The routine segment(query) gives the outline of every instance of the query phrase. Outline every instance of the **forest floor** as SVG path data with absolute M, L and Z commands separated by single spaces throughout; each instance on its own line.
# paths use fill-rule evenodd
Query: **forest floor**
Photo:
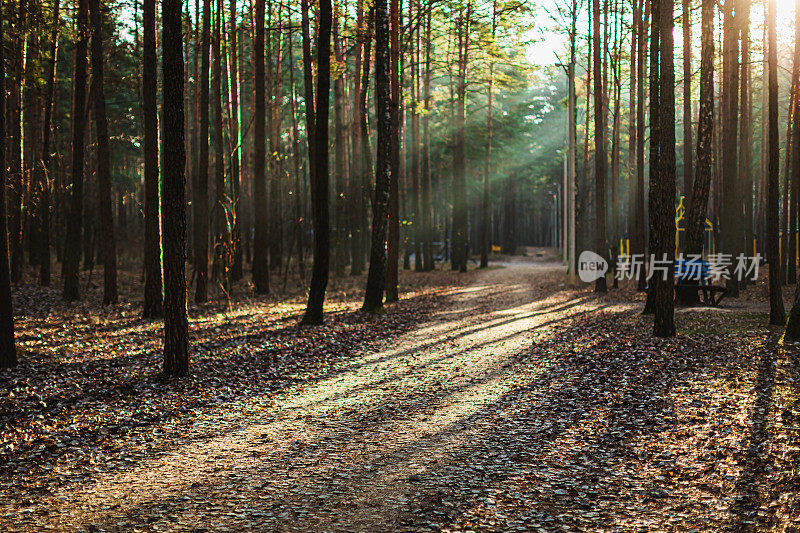
M 243 289 L 227 304 L 191 308 L 192 378 L 164 383 L 159 377 L 161 325 L 138 317 L 140 303 L 101 309 L 96 289 L 80 306 L 60 304 L 57 290 L 23 287 L 16 291 L 22 364 L 13 371 L 0 371 L 0 530 L 179 531 L 800 531 L 800 348 L 779 345 L 780 331 L 768 328 L 764 282 L 717 309 L 681 309 L 677 314 L 678 336 L 668 340 L 651 338 L 652 318 L 640 316 L 643 297 L 627 285 L 602 297 L 564 284 L 563 268 L 542 251 L 461 275 L 445 270 L 422 274 L 404 271 L 402 300 L 375 317 L 359 313 L 362 279 L 332 280 L 327 324 L 318 328 L 298 328 L 303 294 L 253 298 Z M 138 290 L 134 273 L 121 284 Z

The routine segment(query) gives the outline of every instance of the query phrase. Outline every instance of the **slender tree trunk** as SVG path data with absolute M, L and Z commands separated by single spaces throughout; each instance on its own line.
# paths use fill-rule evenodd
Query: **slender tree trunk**
M 655 234 L 658 228 L 654 227 L 656 206 L 656 183 L 661 175 L 663 159 L 662 151 L 663 147 L 663 137 L 661 128 L 665 122 L 660 118 L 663 108 L 659 100 L 661 88 L 660 77 L 660 55 L 661 37 L 660 26 L 661 22 L 659 10 L 666 0 L 660 0 L 652 3 L 652 23 L 650 39 L 650 71 L 649 75 L 650 87 L 650 133 L 649 176 L 648 213 L 649 235 L 648 249 L 650 257 L 650 269 L 653 273 L 654 266 L 653 261 L 659 249 L 659 240 L 662 236 Z M 654 314 L 657 301 L 656 292 L 651 281 L 648 285 L 647 296 L 643 314 Z
M 375 73 L 376 113 L 378 125 L 377 156 L 375 178 L 375 194 L 373 204 L 373 218 L 369 268 L 363 309 L 368 312 L 376 312 L 382 305 L 386 268 L 386 247 L 388 206 L 390 191 L 390 176 L 392 169 L 392 139 L 393 105 L 390 87 L 389 17 L 387 11 L 386 0 L 374 0 L 374 22 L 376 42 Z
M 144 318 L 157 318 L 163 316 L 161 230 L 160 225 L 159 160 L 157 102 L 156 16 L 156 0 L 143 0 L 143 41 L 142 106 L 144 137 L 143 154 L 144 166 L 145 208 L 145 238 L 144 259 L 145 263 Z
M 739 83 L 739 69 L 738 42 L 739 32 L 738 19 L 734 20 L 734 6 L 737 0 L 725 0 L 723 8 L 723 74 L 722 93 L 724 109 L 722 133 L 722 225 L 722 251 L 736 256 L 741 250 L 739 243 L 741 232 L 735 231 L 743 215 L 737 192 L 739 187 L 738 150 L 738 129 L 739 107 L 738 95 Z M 738 284 L 731 267 L 729 272 L 730 276 L 726 283 L 729 297 L 738 297 Z
M 298 267 L 301 277 L 304 277 L 304 260 L 303 195 L 303 173 L 301 163 L 301 151 L 299 139 L 298 126 L 296 97 L 295 72 L 295 66 L 292 49 L 291 40 L 288 49 L 288 67 L 290 77 L 292 127 L 293 164 L 294 168 L 294 221 L 293 228 L 297 249 Z
M 283 218 L 282 171 L 283 150 L 281 140 L 281 92 L 282 86 L 280 73 L 282 64 L 281 55 L 281 31 L 271 29 L 268 34 L 267 45 L 267 73 L 269 80 L 267 87 L 269 103 L 268 121 L 269 137 L 269 232 L 268 236 L 270 263 L 271 268 L 280 269 L 282 264 L 283 250 L 283 235 L 282 222 Z M 270 23 L 280 29 L 283 3 L 279 3 L 274 18 L 271 3 L 269 17 Z
M 199 111 L 200 115 L 199 153 L 198 170 L 198 186 L 193 199 L 194 203 L 195 275 L 196 279 L 195 294 L 195 303 L 202 303 L 208 300 L 208 289 L 209 215 L 208 187 L 209 139 L 209 80 L 211 24 L 211 0 L 203 0 L 203 6 L 201 36 L 201 63 L 199 79 L 200 91 Z
M 433 2 L 428 1 L 426 17 L 425 56 L 425 68 L 423 96 L 425 113 L 422 120 L 421 177 L 421 220 L 423 235 L 423 270 L 428 271 L 434 270 L 433 247 L 433 233 L 431 216 L 432 212 L 431 198 L 432 194 L 430 150 L 430 126 L 431 100 L 431 55 L 432 43 L 431 39 Z
M 301 324 L 308 325 L 322 324 L 323 318 L 323 307 L 329 272 L 330 248 L 328 166 L 328 129 L 330 82 L 330 65 L 332 12 L 330 0 L 320 0 L 318 15 L 319 22 L 317 37 L 317 86 L 314 119 L 314 149 L 310 160 L 314 170 L 312 174 L 312 213 L 314 232 L 314 261 L 307 305 Z
M 634 237 L 634 247 L 635 253 L 646 254 L 645 213 L 645 181 L 644 177 L 645 155 L 645 92 L 647 45 L 648 41 L 647 32 L 650 16 L 650 3 L 643 0 L 644 12 L 640 8 L 639 31 L 639 48 L 637 68 L 637 75 L 639 82 L 637 88 L 637 116 L 636 185 Z M 645 272 L 643 268 L 639 274 L 637 289 L 644 290 L 647 284 Z
M 257 294 L 268 294 L 269 288 L 268 238 L 267 232 L 268 228 L 266 189 L 266 138 L 265 134 L 266 120 L 265 55 L 265 0 L 256 0 L 255 6 L 255 39 L 253 45 L 253 54 L 255 63 L 254 78 L 254 97 L 255 101 L 254 114 L 254 165 L 253 210 L 255 229 L 253 247 L 253 281 Z
M 654 294 L 654 336 L 665 337 L 675 336 L 674 311 L 674 271 L 672 266 L 675 258 L 674 248 L 675 244 L 674 203 L 676 188 L 675 138 L 674 53 L 673 34 L 674 24 L 672 0 L 655 0 L 660 3 L 658 10 L 654 9 L 654 22 L 659 21 L 652 31 L 659 31 L 660 70 L 658 74 L 659 88 L 658 102 L 660 107 L 658 118 L 658 138 L 651 137 L 651 142 L 660 142 L 658 174 L 651 177 L 651 191 L 653 210 L 650 215 L 651 221 L 651 239 L 655 240 L 655 261 L 667 259 L 667 267 L 665 273 L 657 272 L 651 279 L 651 290 Z
M 43 140 L 41 170 L 43 174 L 39 208 L 40 226 L 40 285 L 49 287 L 51 279 L 51 258 L 50 254 L 51 240 L 51 219 L 50 215 L 51 203 L 51 185 L 53 181 L 53 170 L 51 148 L 51 131 L 53 122 L 52 118 L 56 92 L 56 83 L 55 76 L 57 65 L 59 31 L 60 23 L 60 0 L 55 0 L 53 6 L 53 22 L 50 40 L 50 60 L 48 66 L 46 92 L 46 100 L 44 104 L 44 115 Z
M 366 174 L 364 156 L 362 151 L 361 124 L 361 78 L 363 70 L 362 55 L 365 50 L 364 41 L 368 38 L 364 22 L 363 0 L 357 0 L 357 10 L 353 86 L 353 106 L 351 128 L 351 178 L 349 186 L 350 208 L 351 245 L 350 249 L 351 263 L 351 276 L 360 275 L 364 269 L 364 233 L 366 228 L 362 224 L 362 211 L 366 208 L 363 204 L 364 196 L 362 190 Z
M 349 251 L 347 244 L 347 206 L 349 198 L 345 190 L 345 185 L 348 181 L 347 146 L 348 140 L 345 111 L 345 72 L 340 72 L 334 81 L 334 106 L 335 114 L 334 118 L 335 168 L 335 200 L 334 204 L 336 229 L 334 236 L 334 274 L 339 277 L 344 276 Z M 337 2 L 336 9 L 337 15 L 336 30 L 332 33 L 335 59 L 339 65 L 346 65 L 342 51 L 339 36 L 341 29 L 338 20 L 341 16 L 341 8 Z
M 6 106 L 5 47 L 0 46 L 0 368 L 10 368 L 17 365 L 17 356 L 14 335 L 13 308 L 12 302 L 8 240 L 8 235 L 6 225 L 6 157 Z M 4 42 L 4 19 L 3 2 L 0 0 L 0 42 Z
M 753 253 L 753 187 L 752 168 L 753 164 L 752 147 L 753 143 L 752 122 L 752 96 L 750 39 L 750 2 L 741 1 L 740 5 L 741 29 L 741 45 L 742 49 L 741 72 L 741 94 L 740 98 L 741 106 L 740 135 L 740 177 L 739 194 L 743 215 L 739 220 L 738 226 L 742 234 L 740 238 L 741 252 L 748 256 Z M 747 280 L 743 277 L 740 282 L 741 289 L 746 288 Z
M 787 146 L 791 143 L 791 162 L 790 169 L 787 169 L 787 177 L 791 172 L 790 187 L 784 191 L 784 208 L 788 202 L 788 222 L 786 236 L 786 271 L 784 276 L 788 284 L 794 284 L 797 280 L 796 264 L 797 236 L 798 198 L 800 198 L 800 120 L 796 120 L 800 113 L 800 89 L 797 82 L 800 78 L 800 27 L 800 17 L 797 17 L 796 26 L 796 38 L 794 55 L 793 76 L 794 83 L 792 87 L 791 104 L 793 108 L 792 116 L 796 118 L 792 122 L 792 131 L 791 138 L 787 140 Z M 795 1 L 796 13 L 800 14 L 800 1 Z
M 471 2 L 467 2 L 466 13 L 460 15 L 457 83 L 456 90 L 456 124 L 453 153 L 454 159 L 454 190 L 453 233 L 453 256 L 455 263 L 460 272 L 466 272 L 468 256 L 467 251 L 467 200 L 465 171 L 466 159 L 466 103 L 467 75 L 471 10 Z
M 606 158 L 603 109 L 604 105 L 603 99 L 604 95 L 601 70 L 603 64 L 600 43 L 600 0 L 593 0 L 594 9 L 593 14 L 593 24 L 594 28 L 593 41 L 594 92 L 595 116 L 595 181 L 596 203 L 595 209 L 596 219 L 596 241 L 595 250 L 597 254 L 604 258 L 608 257 L 605 226 L 606 218 L 605 195 L 606 181 Z M 603 275 L 596 281 L 595 292 L 602 293 L 607 291 L 606 279 Z
M 778 246 L 778 227 L 779 168 L 780 162 L 778 124 L 778 85 L 777 72 L 778 64 L 777 57 L 776 0 L 769 0 L 769 4 L 767 20 L 768 28 L 769 133 L 768 149 L 769 153 L 769 171 L 767 208 L 766 212 L 767 220 L 767 260 L 769 264 L 769 278 L 770 324 L 783 326 L 786 322 L 786 316 L 781 293 L 781 267 Z M 796 337 L 798 328 L 794 327 L 798 322 L 797 313 L 793 313 L 794 317 L 791 330 L 787 327 L 789 338 Z
M 490 223 L 489 217 L 491 156 L 492 142 L 493 105 L 492 96 L 494 69 L 494 61 L 492 56 L 489 63 L 489 78 L 487 92 L 487 137 L 484 161 L 483 192 L 481 210 L 481 249 L 480 268 L 487 268 L 490 249 L 489 227 Z M 493 47 L 496 31 L 496 13 L 497 1 L 493 0 L 492 7 L 491 39 Z M 574 84 L 574 76 L 569 79 L 570 84 Z M 569 104 L 572 111 L 572 100 Z M 570 74 L 575 75 L 571 69 Z
M 401 92 L 400 75 L 400 15 L 401 11 L 400 0 L 390 0 L 390 79 L 392 103 L 391 107 L 392 119 L 392 138 L 391 143 L 392 149 L 389 201 L 389 219 L 386 270 L 386 302 L 394 302 L 399 300 L 398 271 L 399 245 L 399 195 L 401 127 L 400 116 Z
M 696 177 L 693 181 L 693 188 L 690 195 L 691 200 L 686 213 L 686 233 L 684 245 L 685 255 L 702 255 L 707 210 L 712 172 L 712 162 L 714 119 L 714 0 L 702 0 L 701 50 L 699 115 L 698 122 Z M 696 291 L 693 298 L 697 299 Z
M 420 185 L 421 181 L 420 150 L 420 100 L 419 37 L 421 22 L 418 22 L 409 42 L 411 46 L 411 85 L 412 91 L 411 114 L 411 152 L 412 174 L 411 201 L 411 212 L 410 219 L 412 226 L 414 243 L 413 243 L 415 271 L 423 272 L 422 241 L 422 233 L 420 211 Z M 421 15 L 420 0 L 416 0 L 415 11 L 417 15 L 417 20 L 421 21 Z
M 93 100 L 95 126 L 97 141 L 97 161 L 98 165 L 97 176 L 99 194 L 98 199 L 102 241 L 101 245 L 102 251 L 104 274 L 104 292 L 103 301 L 104 305 L 117 303 L 118 297 L 117 284 L 116 251 L 112 205 L 110 157 L 109 142 L 104 85 L 103 65 L 104 61 L 102 41 L 102 17 L 100 11 L 100 0 L 91 0 L 92 38 L 92 74 L 94 82 Z
M 231 276 L 232 280 L 237 281 L 243 279 L 243 258 L 241 237 L 242 215 L 241 171 L 242 167 L 241 161 L 244 144 L 241 140 L 239 131 L 242 115 L 242 111 L 239 100 L 238 43 L 237 0 L 230 0 L 229 41 L 228 45 L 229 55 L 231 112 L 230 117 L 230 136 L 233 147 L 231 155 L 232 207 L 232 267 Z
M 215 224 L 214 233 L 214 266 L 212 272 L 212 279 L 224 288 L 228 287 L 229 264 L 227 260 L 229 253 L 227 190 L 226 191 L 223 131 L 223 114 L 222 95 L 223 89 L 222 70 L 222 20 L 224 13 L 222 0 L 217 0 L 214 19 L 213 38 L 212 44 L 214 60 L 212 70 L 212 100 L 214 124 L 211 138 L 214 150 L 214 162 L 215 200 L 212 215 Z
M 186 284 L 185 273 L 186 251 L 185 174 L 185 161 L 183 89 L 183 50 L 181 20 L 181 0 L 162 0 L 162 16 L 163 128 L 164 135 L 162 146 L 163 153 L 162 208 L 164 255 L 164 353 L 163 371 L 166 376 L 179 377 L 188 375 L 189 354 L 188 343 L 188 320 L 186 308 Z
M 84 138 L 85 132 L 86 108 L 87 58 L 88 26 L 88 0 L 78 0 L 76 24 L 75 65 L 73 103 L 72 170 L 70 215 L 68 219 L 63 269 L 64 283 L 64 300 L 73 301 L 80 299 L 79 282 L 79 273 L 83 219 Z
M 683 157 L 684 170 L 683 191 L 686 200 L 690 200 L 691 192 L 693 188 L 694 171 L 693 167 L 694 159 L 692 145 L 692 106 L 691 89 L 692 67 L 691 36 L 691 21 L 690 0 L 682 0 L 682 22 L 683 44 Z

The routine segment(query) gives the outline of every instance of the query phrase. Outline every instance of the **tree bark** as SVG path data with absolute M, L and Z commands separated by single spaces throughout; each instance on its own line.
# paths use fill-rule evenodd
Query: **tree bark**
M 348 146 L 347 121 L 345 109 L 345 82 L 346 64 L 342 51 L 339 35 L 341 31 L 338 20 L 341 16 L 340 6 L 337 2 L 336 8 L 337 16 L 336 29 L 333 33 L 334 54 L 337 64 L 337 70 L 344 68 L 338 75 L 334 81 L 334 108 L 335 178 L 335 201 L 334 205 L 336 230 L 334 236 L 334 274 L 339 277 L 344 276 L 348 256 L 350 255 L 347 244 L 347 213 L 349 197 L 345 190 L 345 184 L 349 182 L 347 150 Z
M 102 36 L 102 17 L 100 11 L 100 0 L 91 0 L 92 38 L 92 74 L 95 86 L 93 91 L 94 117 L 97 142 L 97 161 L 98 199 L 102 241 L 101 245 L 102 251 L 104 275 L 104 290 L 103 301 L 104 305 L 114 304 L 118 301 L 116 258 L 116 249 L 112 208 L 110 156 L 104 85 L 103 64 L 106 60 L 103 55 Z
M 194 250 L 196 283 L 195 288 L 195 303 L 202 303 L 208 300 L 208 287 L 209 217 L 208 183 L 209 145 L 209 76 L 211 24 L 211 0 L 203 0 L 202 24 L 201 33 L 201 62 L 199 79 L 200 91 L 199 113 L 200 117 L 198 176 L 197 189 L 194 193 Z
M 69 302 L 80 299 L 79 280 L 79 268 L 81 249 L 83 217 L 84 142 L 86 113 L 87 50 L 88 32 L 88 0 L 78 0 L 76 24 L 75 61 L 73 104 L 72 147 L 72 169 L 70 215 L 67 222 L 67 230 L 63 268 L 64 286 L 63 298 Z
M 265 135 L 266 119 L 265 101 L 266 97 L 265 80 L 265 0 L 256 0 L 255 7 L 255 39 L 253 45 L 253 54 L 255 63 L 254 78 L 254 97 L 255 101 L 254 114 L 254 162 L 253 211 L 255 230 L 254 234 L 252 275 L 256 293 L 267 294 L 269 289 L 268 238 L 267 232 L 268 228 L 266 189 L 266 139 Z
M 767 259 L 769 266 L 769 277 L 770 325 L 786 325 L 786 316 L 781 293 L 781 269 L 778 238 L 778 214 L 780 153 L 778 127 L 778 85 L 777 72 L 778 64 L 777 57 L 776 0 L 769 0 L 767 21 L 768 27 L 768 43 L 769 137 L 768 149 L 769 159 L 768 165 L 769 169 L 766 217 L 767 237 Z M 797 328 L 792 328 L 790 336 L 796 334 Z
M 11 368 L 17 365 L 17 356 L 14 335 L 13 308 L 11 286 L 6 210 L 6 106 L 5 47 L 0 46 L 0 368 Z M 0 0 L 0 42 L 4 42 L 4 19 L 3 2 Z
M 651 290 L 654 294 L 654 336 L 663 337 L 675 336 L 674 311 L 674 270 L 672 266 L 675 258 L 675 247 L 674 200 L 676 190 L 675 181 L 676 168 L 675 139 L 674 53 L 673 36 L 674 22 L 672 0 L 655 0 L 660 3 L 657 13 L 654 7 L 654 22 L 658 20 L 658 26 L 654 26 L 653 31 L 659 31 L 660 70 L 658 74 L 659 88 L 658 101 L 659 107 L 657 137 L 651 137 L 651 142 L 657 142 L 661 145 L 658 155 L 660 162 L 657 176 L 651 176 L 651 192 L 653 209 L 650 215 L 652 235 L 656 260 L 667 259 L 668 266 L 663 276 L 659 271 L 651 279 Z
M 739 242 L 741 235 L 737 228 L 742 217 L 741 206 L 737 192 L 739 187 L 738 150 L 738 128 L 739 106 L 738 92 L 739 88 L 739 70 L 738 43 L 739 31 L 738 20 L 734 20 L 734 6 L 737 0 L 725 0 L 723 8 L 723 67 L 722 96 L 723 102 L 722 157 L 722 243 L 721 250 L 734 256 L 742 250 Z M 738 297 L 738 284 L 731 267 L 729 271 L 730 276 L 726 283 L 729 297 Z
M 711 182 L 714 120 L 714 0 L 702 0 L 700 90 L 697 144 L 696 157 L 696 173 L 686 215 L 684 251 L 686 255 L 702 255 L 705 230 L 705 223 Z M 697 301 L 697 293 L 693 296 Z
M 230 264 L 228 259 L 230 254 L 228 227 L 228 210 L 227 193 L 225 179 L 225 169 L 223 135 L 223 114 L 222 95 L 223 91 L 222 68 L 222 20 L 224 13 L 222 0 L 217 0 L 215 10 L 212 47 L 214 59 L 212 69 L 212 101 L 214 125 L 211 138 L 214 150 L 214 162 L 215 200 L 212 215 L 214 222 L 214 243 L 212 280 L 220 284 L 225 290 L 229 285 L 228 281 Z
M 605 146 L 604 119 L 604 95 L 601 68 L 603 64 L 600 44 L 601 40 L 600 31 L 600 0 L 593 0 L 593 24 L 594 28 L 593 39 L 594 96 L 595 118 L 595 185 L 596 203 L 595 207 L 596 221 L 596 237 L 595 252 L 602 257 L 607 259 L 606 224 L 606 208 L 605 204 L 606 190 L 606 172 L 607 162 Z M 602 276 L 595 282 L 595 292 L 602 293 L 607 292 L 606 276 Z
M 52 120 L 56 91 L 56 81 L 55 77 L 57 65 L 58 47 L 60 20 L 60 0 L 55 0 L 53 6 L 53 23 L 50 38 L 50 60 L 48 66 L 46 92 L 46 99 L 44 105 L 44 121 L 41 170 L 43 174 L 39 208 L 40 226 L 40 285 L 49 287 L 51 280 L 51 258 L 50 254 L 51 240 L 51 219 L 50 215 L 51 203 L 51 184 L 53 180 L 53 170 L 51 148 Z
M 142 78 L 143 150 L 144 167 L 145 225 L 144 269 L 145 279 L 143 316 L 147 318 L 157 318 L 163 316 L 162 273 L 162 253 L 160 219 L 158 121 L 157 112 L 156 0 L 143 0 L 143 61 Z
M 241 161 L 244 144 L 241 142 L 239 130 L 242 116 L 242 110 L 239 100 L 238 43 L 237 0 L 230 0 L 229 37 L 229 57 L 231 109 L 230 118 L 230 136 L 233 147 L 231 155 L 232 209 L 232 234 L 231 238 L 232 258 L 231 277 L 234 282 L 243 279 L 243 258 L 241 236 L 242 214 L 242 194 L 241 190 L 242 174 L 242 166 Z
M 389 23 L 386 0 L 374 0 L 374 22 L 376 47 L 375 72 L 376 113 L 378 124 L 377 155 L 375 177 L 375 192 L 373 204 L 373 220 L 369 267 L 363 309 L 368 312 L 375 312 L 382 307 L 386 268 L 386 247 L 388 206 L 390 191 L 390 178 L 392 163 L 392 125 L 393 119 L 390 82 Z
M 394 302 L 399 300 L 398 273 L 399 245 L 399 195 L 401 127 L 400 116 L 401 93 L 400 74 L 400 15 L 401 11 L 400 0 L 390 0 L 390 74 L 391 96 L 392 101 L 391 108 L 392 123 L 390 188 L 389 197 L 389 222 L 387 242 L 386 280 L 386 302 Z
M 423 256 L 423 270 L 428 271 L 434 270 L 434 263 L 432 246 L 433 234 L 431 215 L 432 211 L 431 198 L 432 194 L 430 148 L 430 114 L 432 109 L 431 104 L 431 56 L 432 42 L 431 37 L 433 4 L 429 1 L 426 16 L 425 59 L 425 68 L 423 96 L 425 113 L 422 120 L 421 175 L 421 220 L 423 236 L 422 252 Z
M 362 108 L 361 103 L 361 78 L 364 67 L 362 57 L 366 49 L 365 42 L 368 37 L 364 22 L 364 12 L 363 0 L 357 0 L 357 13 L 353 84 L 353 106 L 351 128 L 351 180 L 349 185 L 351 242 L 350 250 L 351 268 L 351 275 L 356 276 L 361 274 L 364 269 L 364 252 L 365 228 L 362 224 L 362 212 L 365 208 L 364 203 L 363 186 L 366 174 L 366 166 L 362 150 L 361 125 Z
M 492 146 L 493 104 L 492 95 L 494 70 L 494 61 L 492 57 L 489 62 L 489 78 L 487 90 L 487 136 L 484 161 L 483 191 L 481 209 L 481 249 L 480 268 L 487 268 L 490 250 L 489 225 L 490 227 L 489 209 L 491 157 Z M 492 6 L 491 41 L 493 47 L 496 33 L 496 15 L 497 1 L 493 0 Z M 568 83 L 574 84 L 574 71 L 570 70 Z M 571 89 L 570 91 L 569 111 L 572 111 Z M 570 149 L 572 149 L 572 138 L 568 141 Z
M 457 75 L 456 94 L 456 108 L 453 159 L 453 173 L 454 177 L 453 192 L 453 266 L 461 272 L 467 272 L 467 200 L 465 172 L 466 158 L 466 103 L 467 75 L 471 10 L 471 2 L 467 2 L 466 13 L 459 14 Z
M 163 127 L 164 136 L 162 146 L 163 154 L 162 207 L 164 255 L 164 352 L 163 371 L 166 376 L 179 377 L 188 375 L 189 358 L 185 268 L 186 254 L 185 162 L 183 88 L 183 50 L 181 20 L 181 0 L 162 0 L 162 17 Z
M 693 166 L 694 160 L 692 142 L 692 108 L 691 87 L 692 69 L 690 0 L 682 0 L 682 21 L 683 43 L 683 156 L 684 173 L 683 188 L 685 200 L 690 200 L 691 192 L 693 188 L 694 172 Z
M 332 12 L 330 0 L 320 0 L 318 15 L 319 21 L 316 46 L 317 50 L 317 65 L 318 71 L 313 133 L 314 139 L 314 148 L 310 162 L 314 169 L 311 182 L 312 214 L 314 233 L 314 256 L 308 300 L 302 324 L 307 325 L 317 325 L 323 322 L 323 307 L 329 272 L 330 248 L 328 166 L 328 128 L 330 85 L 330 65 Z
M 788 284 L 794 284 L 797 280 L 796 263 L 797 237 L 798 198 L 800 198 L 800 120 L 794 119 L 792 123 L 792 133 L 791 138 L 787 140 L 787 145 L 791 143 L 791 170 L 787 169 L 787 174 L 791 176 L 789 190 L 784 190 L 785 206 L 788 204 L 788 222 L 786 236 L 786 271 L 784 276 Z M 800 115 L 800 90 L 797 82 L 800 78 L 800 26 L 800 17 L 797 17 L 796 26 L 796 38 L 794 54 L 793 77 L 794 82 L 792 86 L 793 93 L 790 100 L 793 109 L 792 116 L 796 118 Z M 795 1 L 796 10 L 800 10 L 800 1 Z

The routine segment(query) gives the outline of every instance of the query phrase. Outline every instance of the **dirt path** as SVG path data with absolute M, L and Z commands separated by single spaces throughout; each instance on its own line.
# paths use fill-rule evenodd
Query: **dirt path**
M 737 529 L 759 508 L 757 488 L 740 485 L 750 463 L 726 460 L 717 443 L 734 439 L 738 450 L 749 448 L 747 418 L 756 394 L 749 394 L 771 367 L 763 357 L 742 354 L 741 394 L 734 403 L 717 396 L 716 380 L 731 363 L 711 353 L 698 363 L 684 341 L 651 341 L 634 305 L 564 289 L 560 265 L 543 263 L 513 263 L 469 274 L 471 282 L 453 292 L 448 304 L 420 326 L 372 350 L 336 364 L 320 379 L 234 404 L 186 435 L 181 446 L 123 471 L 117 469 L 37 502 L 50 511 L 40 522 L 41 529 L 220 531 L 419 531 L 699 530 Z M 737 506 L 737 494 L 757 495 L 745 510 Z M 721 456 L 708 455 L 714 445 Z

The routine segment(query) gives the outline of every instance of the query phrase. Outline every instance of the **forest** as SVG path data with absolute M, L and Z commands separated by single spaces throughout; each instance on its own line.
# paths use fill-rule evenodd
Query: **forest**
M 0 531 L 800 531 L 800 0 L 251 0 L 0 0 Z

